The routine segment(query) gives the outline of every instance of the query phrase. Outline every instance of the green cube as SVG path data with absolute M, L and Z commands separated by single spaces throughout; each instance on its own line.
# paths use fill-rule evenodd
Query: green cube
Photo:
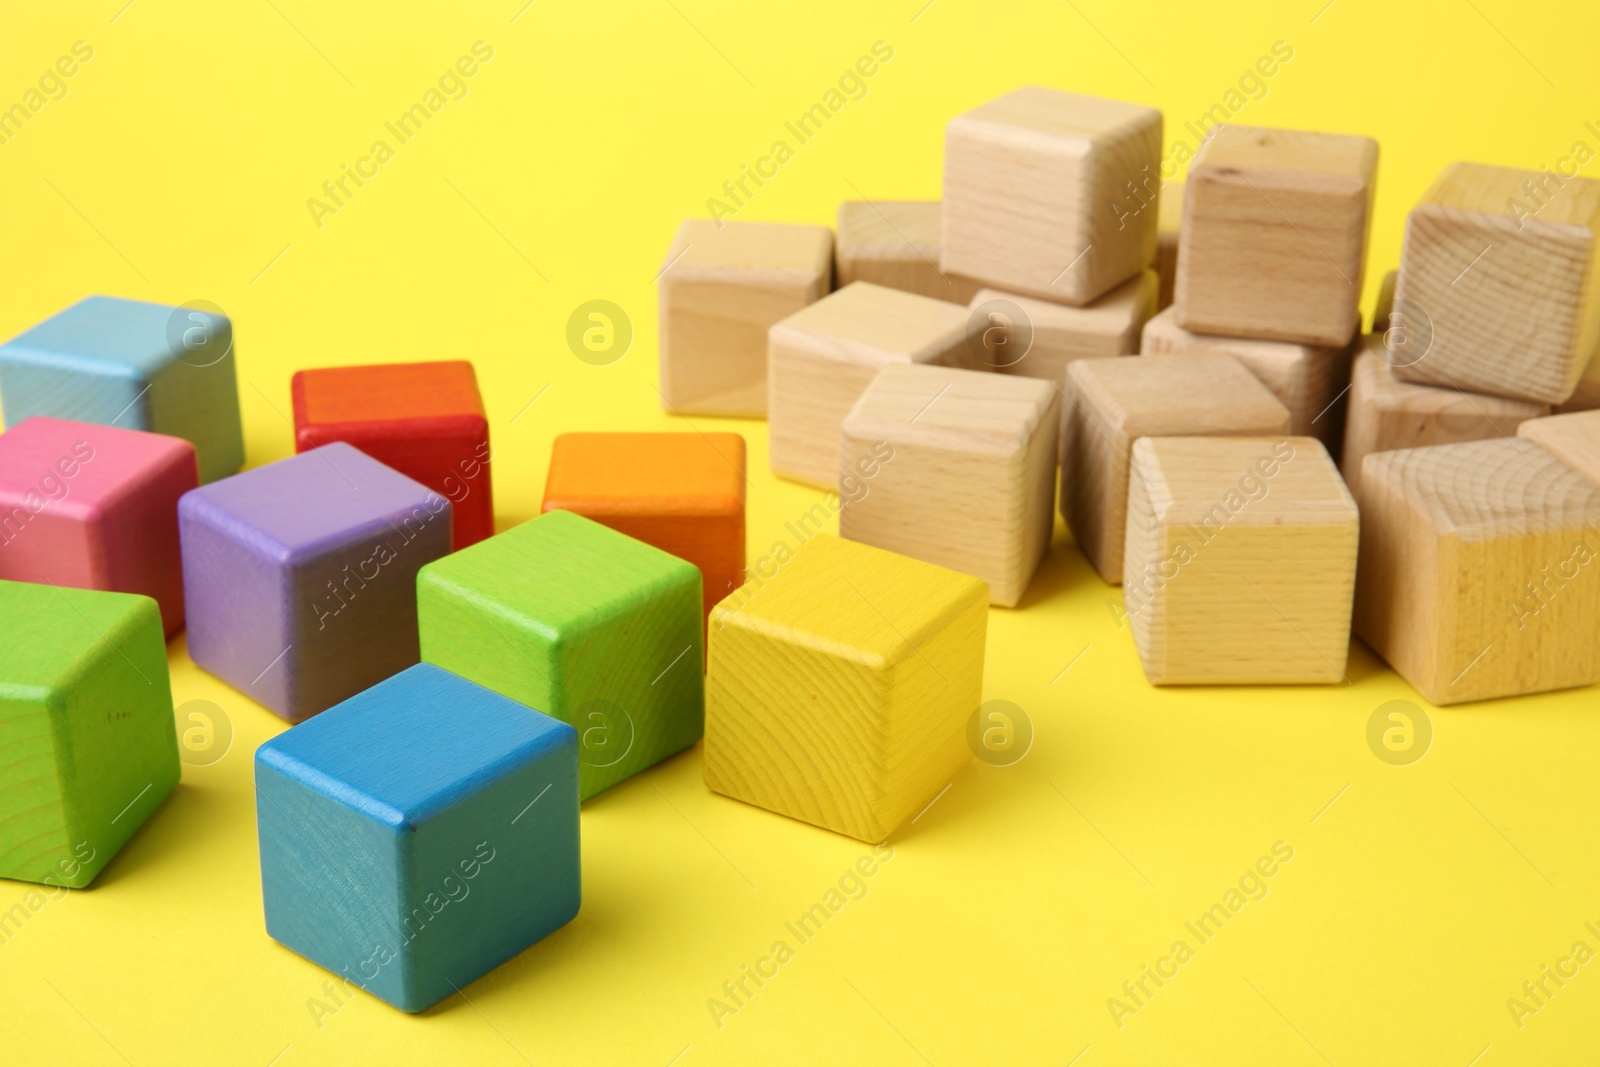
M 417 576 L 421 658 L 569 724 L 579 731 L 579 795 L 585 799 L 694 744 L 703 734 L 704 715 L 701 573 L 693 564 L 578 515 L 555 510 L 423 567 Z
M 77 888 L 87 886 L 177 784 L 180 770 L 163 628 L 156 601 L 144 596 L 0 580 L 0 623 L 7 635 L 0 643 L 0 877 Z

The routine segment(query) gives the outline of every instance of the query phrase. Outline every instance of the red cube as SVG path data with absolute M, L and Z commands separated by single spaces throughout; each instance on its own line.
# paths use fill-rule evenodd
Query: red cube
M 337 441 L 344 442 L 450 499 L 453 517 L 452 550 L 458 550 L 491 536 L 494 531 L 488 424 L 472 365 L 464 360 L 300 370 L 292 378 L 291 387 L 297 451 L 301 452 Z

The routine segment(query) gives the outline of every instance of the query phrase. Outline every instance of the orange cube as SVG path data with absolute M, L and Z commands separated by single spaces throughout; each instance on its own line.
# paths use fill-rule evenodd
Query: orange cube
M 691 562 L 701 570 L 704 613 L 744 583 L 746 452 L 743 436 L 730 433 L 567 433 L 555 438 L 541 511 L 560 509 L 574 512 Z

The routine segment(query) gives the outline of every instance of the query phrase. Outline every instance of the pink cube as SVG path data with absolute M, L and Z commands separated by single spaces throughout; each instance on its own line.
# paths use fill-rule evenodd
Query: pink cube
M 0 579 L 141 594 L 156 600 L 168 636 L 184 626 L 184 610 L 177 514 L 178 498 L 198 484 L 196 453 L 190 442 L 165 435 L 40 416 L 27 418 L 0 435 Z

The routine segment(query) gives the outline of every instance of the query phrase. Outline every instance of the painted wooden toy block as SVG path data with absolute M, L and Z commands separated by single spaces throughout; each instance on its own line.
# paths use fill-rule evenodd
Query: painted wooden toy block
M 880 842 L 932 800 L 970 756 L 964 733 L 981 700 L 988 597 L 983 581 L 857 542 L 819 534 L 788 556 L 772 579 L 756 578 L 712 611 L 706 707 L 705 779 L 712 791 L 866 842 Z
M 1368 336 L 1353 366 L 1340 468 L 1353 495 L 1359 496 L 1359 484 L 1363 460 L 1369 453 L 1510 436 L 1527 420 L 1550 414 L 1548 405 L 1396 380 L 1388 359 L 1393 358 L 1380 336 Z
M 772 325 L 824 296 L 832 286 L 833 234 L 827 227 L 759 222 L 719 222 L 692 218 L 681 225 L 667 254 L 660 278 L 660 376 L 664 410 L 672 413 L 762 417 L 767 409 L 767 331 Z
M 968 304 L 975 314 L 982 311 L 990 326 L 979 322 L 970 328 L 1000 326 L 1003 332 L 987 335 L 996 339 L 985 345 L 989 366 L 998 372 L 1050 380 L 1058 386 L 1063 382 L 1068 364 L 1078 359 L 1129 355 L 1139 352 L 1143 324 L 1155 314 L 1159 280 L 1155 272 L 1147 269 L 1088 305 L 1077 307 L 991 289 L 980 290 Z M 1007 304 L 1021 310 L 1020 323 L 1016 314 Z
M 1089 303 L 1151 264 L 1157 239 L 1162 116 L 1158 109 L 1038 87 L 1023 87 L 951 120 L 946 128 L 941 269 L 1005 290 L 1077 305 Z
M 1357 328 L 1378 156 L 1378 143 L 1369 137 L 1224 125 L 1202 144 L 1188 174 L 1174 305 L 1177 324 L 1193 332 L 1265 339 L 1328 348 L 1344 348 Z
M 1394 305 L 1427 335 L 1420 357 L 1394 370 L 1404 380 L 1557 404 L 1571 397 L 1600 339 L 1600 181 L 1581 177 L 1562 179 L 1550 173 L 1459 162 L 1448 166 L 1408 215 Z
M 183 588 L 178 540 L 178 498 L 198 485 L 194 447 L 180 438 L 34 415 L 0 435 L 0 579 L 142 594 L 157 601 L 167 634 L 175 633 L 184 623 Z
M 1600 484 L 1600 411 L 1577 412 L 1544 418 L 1531 419 L 1521 423 L 1517 431 L 1518 435 L 1532 441 L 1593 482 Z
M 580 910 L 577 742 L 574 728 L 429 664 L 417 664 L 264 743 L 256 752 L 256 799 L 266 929 L 271 938 L 343 979 L 407 1012 L 418 1012 L 448 997 L 569 922 Z
M 75 888 L 86 887 L 177 785 L 180 770 L 165 645 L 158 607 L 149 597 L 0 580 L 0 616 L 8 635 L 0 644 L 0 851 L 0 877 Z
M 1133 444 L 1124 566 L 1124 606 L 1146 675 L 1153 684 L 1271 684 L 1332 683 L 1345 680 L 1359 523 L 1356 506 L 1322 444 L 1312 437 L 1145 437 Z
M 1178 326 L 1174 308 L 1155 315 L 1144 327 L 1141 351 L 1147 355 L 1175 355 L 1199 353 L 1225 354 L 1234 357 L 1255 375 L 1290 412 L 1292 434 L 1318 437 L 1330 450 L 1337 451 L 1345 420 L 1344 407 L 1355 344 L 1340 348 L 1325 348 L 1288 342 L 1207 335 L 1187 331 Z
M 771 469 L 779 476 L 824 488 L 837 488 L 841 425 L 849 410 L 880 369 L 891 363 L 923 363 L 969 367 L 982 366 L 967 336 L 968 310 L 963 306 L 858 281 L 775 324 L 769 333 L 768 410 Z
M 244 464 L 243 436 L 236 382 L 233 327 L 228 317 L 212 312 L 95 295 L 85 299 L 0 346 L 0 393 L 7 427 L 37 415 L 151 431 L 188 440 L 195 448 L 202 484 L 232 474 Z
M 1163 310 L 1172 305 L 1175 296 L 1176 276 L 1185 197 L 1183 182 L 1167 182 L 1163 184 L 1158 207 L 1158 231 L 1157 248 L 1153 265 L 1159 276 L 1160 283 L 1156 311 Z
M 746 452 L 743 436 L 730 433 L 569 433 L 555 437 L 541 511 L 563 510 L 579 514 L 697 565 L 702 575 L 703 616 L 708 616 L 712 605 L 744 583 Z
M 1053 523 L 1054 478 L 1060 417 L 1058 389 L 1043 381 L 944 367 L 892 364 L 881 370 L 844 420 L 840 478 L 858 477 L 866 491 L 842 501 L 840 536 L 984 579 L 992 604 L 1016 607 L 1048 547 Z
M 423 565 L 450 552 L 451 507 L 445 498 L 344 443 L 334 443 L 204 486 L 183 496 L 179 509 L 188 627 L 188 651 L 194 662 L 289 721 L 299 722 L 418 662 L 416 575 Z
M 584 800 L 694 744 L 702 736 L 704 719 L 702 594 L 700 572 L 693 564 L 591 520 L 565 511 L 551 511 L 424 568 L 417 581 L 422 658 L 576 727 L 580 735 L 579 791 Z
M 494 534 L 488 424 L 472 365 L 464 360 L 300 370 L 291 378 L 291 389 L 297 451 L 305 451 L 340 440 L 451 500 L 452 548 L 460 549 Z
M 1066 376 L 1060 494 L 1060 509 L 1081 551 L 1108 584 L 1122 583 L 1129 486 L 1130 449 L 1139 437 L 1160 437 L 1288 434 L 1290 421 L 1288 410 L 1237 360 L 1222 354 L 1204 353 L 1185 356 L 1141 356 L 1087 361 L 1071 366 Z
M 939 201 L 846 201 L 838 209 L 835 260 L 836 285 L 841 288 L 855 281 L 864 281 L 949 302 L 967 303 L 980 283 L 940 270 L 942 206 Z
M 1368 454 L 1360 480 L 1361 546 L 1355 631 L 1431 703 L 1442 705 L 1586 685 L 1600 680 L 1600 487 L 1530 440 L 1518 437 Z

